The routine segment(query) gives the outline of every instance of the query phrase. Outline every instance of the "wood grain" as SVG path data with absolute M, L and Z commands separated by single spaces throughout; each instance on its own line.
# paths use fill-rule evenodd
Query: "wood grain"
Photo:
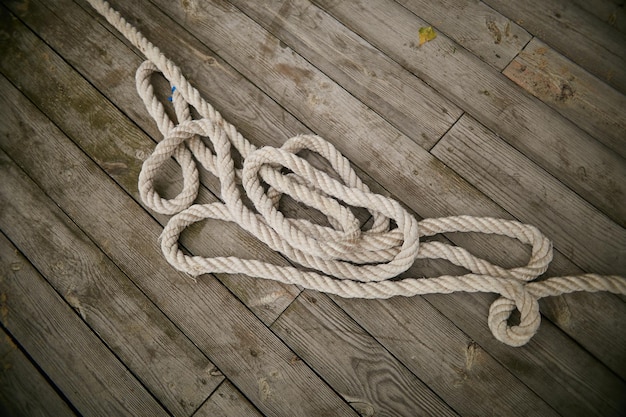
M 225 417 L 262 417 L 262 414 L 228 381 L 224 381 L 218 388 L 196 412 L 192 417 L 212 417 L 216 416 Z
M 398 2 L 424 20 L 438 31 L 443 33 L 490 65 L 497 69 L 501 70 L 508 65 L 530 39 L 531 35 L 517 24 L 494 10 L 482 2 L 470 1 L 446 0 L 434 2 L 423 0 L 401 0 Z
M 15 416 L 67 417 L 76 415 L 68 405 L 29 360 L 4 330 L 0 327 L 0 414 L 7 416 Z M 0 305 L 4 306 L 4 301 L 0 301 Z
M 362 415 L 416 416 L 414 415 L 449 416 L 466 413 L 470 408 L 456 408 L 456 412 L 449 408 L 437 395 L 396 360 L 393 356 L 352 320 L 335 304 L 326 295 L 311 291 L 305 291 L 289 307 L 270 328 L 292 347 L 298 356 L 294 356 L 294 361 L 303 360 L 308 363 Z M 478 383 L 475 389 L 483 395 L 487 394 Z
M 130 372 L 82 321 L 5 237 L 0 233 L 0 255 L 2 311 L 0 322 L 26 350 L 37 364 L 57 386 L 81 414 L 95 416 L 131 416 L 147 413 L 154 416 L 164 416 L 168 414 Z M 7 165 L 15 167 L 4 153 L 0 151 L 0 163 L 4 174 Z
M 374 300 L 345 300 L 338 297 L 333 297 L 340 307 L 348 312 L 357 323 L 375 337 L 377 341 L 396 357 L 459 414 L 464 415 L 559 415 L 540 396 L 518 382 L 516 377 L 502 369 L 500 363 L 481 347 L 481 343 L 473 340 L 434 308 L 422 297 L 405 298 L 399 297 L 384 301 Z
M 618 0 L 596 0 L 592 2 L 581 0 L 571 0 L 575 5 L 583 9 L 587 12 L 599 18 L 603 22 L 607 23 L 609 25 L 614 27 L 622 33 L 626 32 L 626 11 L 624 8 L 624 4 Z
M 502 73 L 567 118 L 622 157 L 626 157 L 626 116 L 623 111 L 626 106 L 626 96 L 607 85 L 536 38 L 535 37 Z
M 561 415 L 602 416 L 608 415 L 619 416 L 625 405 L 623 394 L 626 386 L 622 377 L 598 362 L 592 354 L 580 348 L 579 344 L 560 331 L 544 318 L 539 332 L 527 345 L 518 349 L 511 349 L 495 340 L 486 324 L 485 318 L 488 313 L 488 304 L 495 299 L 491 294 L 460 294 L 456 296 L 429 295 L 425 297 L 435 308 L 458 325 L 463 332 L 499 361 L 509 371 L 536 393 Z M 559 300 L 560 304 L 558 312 L 564 316 L 563 321 L 571 320 L 570 326 L 579 328 L 581 332 L 587 332 L 593 336 L 595 331 L 594 325 L 599 322 L 580 315 L 570 313 L 567 306 L 577 303 L 586 304 L 589 309 L 598 308 L 604 302 L 594 298 L 588 294 L 582 294 L 585 298 Z M 398 349 L 396 355 L 411 353 L 408 343 Z M 617 369 L 623 371 L 623 360 L 615 361 Z M 542 316 L 546 314 L 545 304 L 541 304 Z M 407 308 L 406 304 L 402 304 L 394 309 Z M 608 320 L 613 325 L 615 320 Z M 380 317 L 381 323 L 386 320 Z M 366 327 L 369 332 L 373 329 Z
M 624 69 L 626 65 L 626 35 L 614 28 L 567 0 L 534 0 L 522 2 L 511 2 L 504 0 L 484 0 L 487 4 L 515 21 L 531 33 L 573 61 L 623 93 L 626 93 L 626 73 Z
M 229 1 L 266 28 L 272 36 L 265 41 L 271 44 L 261 50 L 270 55 L 274 54 L 276 49 L 273 43 L 277 41 L 288 45 L 354 96 L 424 148 L 430 149 L 437 141 L 461 115 L 461 110 L 440 95 L 427 85 L 318 8 L 314 6 L 307 0 L 285 2 L 265 1 L 248 2 L 244 1 Z M 289 79 L 300 73 L 289 66 L 284 65 L 277 67 Z M 305 70 L 301 72 L 302 78 L 309 76 Z

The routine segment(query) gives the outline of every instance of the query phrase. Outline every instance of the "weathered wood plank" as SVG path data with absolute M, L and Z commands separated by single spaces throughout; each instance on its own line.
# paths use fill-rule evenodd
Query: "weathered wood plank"
M 456 42 L 495 68 L 501 70 L 508 65 L 517 54 L 531 38 L 530 34 L 514 22 L 494 10 L 481 1 L 458 1 L 442 0 L 433 2 L 424 0 L 399 0 L 398 2 L 439 31 L 444 33 Z
M 128 120 L 113 122 L 117 117 L 117 110 L 80 77 L 51 50 L 39 43 L 35 37 L 21 29 L 17 22 L 7 20 L 6 28 L 15 27 L 11 44 L 0 63 L 4 72 L 11 75 L 14 82 L 70 135 L 97 161 L 104 170 L 138 200 L 137 179 L 142 162 L 152 151 L 155 143 L 148 139 Z M 77 40 L 96 38 L 83 45 L 85 51 L 94 51 L 107 46 L 105 62 L 113 62 L 117 65 L 128 63 L 126 67 L 118 67 L 111 70 L 114 75 L 123 71 L 125 80 L 134 81 L 134 72 L 141 60 L 119 42 L 113 45 L 104 41 L 116 40 L 111 33 L 99 25 L 94 27 L 90 22 L 92 18 L 71 1 L 56 5 L 68 20 L 64 22 L 53 18 L 54 14 L 37 2 L 29 3 L 29 8 L 21 17 L 25 19 L 57 47 L 62 47 L 63 52 L 78 54 Z M 242 275 L 230 276 L 221 274 L 219 278 L 260 317 L 267 323 L 271 323 L 299 292 L 298 288 L 273 282 L 255 280 Z M 267 252 L 268 260 L 279 262 L 284 259 L 268 250 L 261 243 L 255 242 L 242 230 L 237 228 L 234 232 L 222 234 L 223 238 L 220 245 L 212 245 L 210 235 L 200 235 L 193 247 L 238 250 L 237 256 L 250 257 L 263 250 Z M 156 130 L 156 125 L 144 109 L 132 81 L 130 86 L 123 82 L 129 91 L 120 95 L 116 104 L 129 114 L 140 113 L 135 120 L 145 129 Z M 165 167 L 169 170 L 161 176 L 159 186 L 169 195 L 174 196 L 178 192 L 180 180 L 180 169 L 173 163 Z M 92 61 L 80 61 L 85 70 L 96 72 L 95 79 L 100 75 L 98 86 L 108 87 L 109 82 L 100 65 L 91 65 L 94 61 L 98 62 L 103 58 L 94 57 Z M 219 182 L 211 175 L 203 175 L 203 181 L 219 194 Z M 23 57 L 23 67 L 13 65 L 10 52 Z M 211 202 L 217 200 L 205 191 L 198 202 Z M 103 146 L 101 137 L 124 138 L 124 141 L 114 140 Z M 168 221 L 168 216 L 155 215 L 163 225 Z M 68 34 L 65 29 L 80 28 L 79 34 Z M 92 129 L 97 135 L 83 135 L 84 129 Z M 41 72 L 50 72 L 50 79 L 39 77 Z M 24 66 L 31 69 L 25 74 L 21 71 Z M 58 106 L 61 101 L 67 106 Z M 225 226 L 218 223 L 218 228 Z
M 188 416 L 204 401 L 223 379 L 221 375 L 213 375 L 214 366 L 164 315 L 87 237 L 41 190 L 21 172 L 9 167 L 2 172 L 4 180 L 0 184 L 0 200 L 5 202 L 0 213 L 0 228 L 48 281 L 53 288 L 70 304 L 107 345 L 160 402 L 175 416 Z M 9 134 L 27 138 L 32 130 L 26 125 Z
M 224 417 L 262 417 L 262 414 L 226 379 L 218 388 L 207 400 L 192 417 L 213 417 L 217 416 Z
M 434 295 L 410 298 L 397 297 L 386 301 L 333 298 L 359 324 L 450 404 L 470 402 L 471 406 L 481 410 L 480 415 L 523 415 L 542 414 L 618 416 L 623 408 L 625 383 L 608 369 L 594 365 L 595 358 L 580 350 L 578 345 L 544 322 L 537 336 L 523 347 L 512 349 L 488 337 L 489 331 L 484 322 L 492 296 L 483 294 L 465 294 L 456 296 Z M 503 377 L 491 360 L 492 355 L 520 380 L 529 386 L 538 397 L 508 385 L 496 383 L 493 377 Z M 430 309 L 429 303 L 441 311 L 441 316 L 424 319 L 423 312 Z M 475 395 L 475 385 L 491 386 L 490 395 Z M 451 317 L 462 329 L 447 325 L 443 317 Z M 432 338 L 427 335 L 436 330 L 440 337 Z M 507 405 L 512 408 L 507 412 L 500 411 Z M 544 409 L 544 401 L 554 409 Z M 558 348 L 552 349 L 554 343 Z
M 597 17 L 602 21 L 622 32 L 626 32 L 626 11 L 624 5 L 624 3 L 619 0 L 595 0 L 591 2 L 586 0 L 572 0 L 572 3 Z
M 552 239 L 558 249 L 584 270 L 612 274 L 626 274 L 626 229 L 616 224 L 580 197 L 530 161 L 509 145 L 469 116 L 464 115 L 430 152 L 437 157 L 514 216 L 522 221 L 531 221 Z M 617 181 L 626 181 L 625 177 L 613 179 Z
M 513 20 L 530 32 L 573 61 L 623 93 L 626 93 L 626 35 L 578 7 L 568 0 L 535 0 L 520 2 L 511 2 L 504 0 L 483 0 L 489 5 L 504 15 Z
M 495 70 L 441 34 L 433 41 L 420 48 L 413 48 L 407 43 L 425 23 L 391 0 L 344 2 L 329 0 L 315 0 L 320 5 L 339 20 L 443 94 L 480 122 L 611 217 L 621 225 L 626 225 L 626 207 L 622 203 L 626 197 L 626 184 L 613 181 L 609 178 L 626 176 L 626 166 L 623 159 L 596 141 L 545 104 L 527 94 Z
M 0 327 L 0 414 L 13 417 L 24 416 L 58 417 L 75 416 L 75 414 L 68 405 L 39 372 L 4 330 Z M 0 309 L 4 302 L 0 300 Z
M 229 1 L 266 28 L 274 36 L 267 38 L 266 42 L 284 42 L 369 107 L 382 116 L 398 129 L 426 149 L 430 149 L 445 132 L 461 115 L 461 110 L 438 94 L 434 90 L 335 20 L 306 0 L 285 2 L 265 1 L 238 1 Z M 278 70 L 297 84 L 309 76 L 306 72 L 299 72 L 288 66 L 279 66 Z M 263 52 L 273 54 L 277 46 L 265 46 Z M 190 17 L 189 24 L 194 25 L 194 19 Z
M 401 365 L 394 364 L 395 360 L 381 345 L 374 341 L 353 321 L 345 318 L 345 313 L 340 309 L 325 295 L 306 290 L 271 327 L 284 340 L 288 340 L 302 360 L 312 364 L 347 401 L 363 415 L 393 415 L 397 416 L 430 415 L 457 415 L 446 405 L 425 385 Z M 467 412 L 469 408 L 460 407 L 457 412 Z M 300 360 L 297 356 L 293 360 Z
M 14 89 L 6 86 L 0 102 L 1 117 L 8 122 L 0 130 L 4 139 L 0 145 L 28 174 L 106 254 L 200 349 L 265 415 L 357 415 L 351 408 L 302 362 L 294 364 L 289 362 L 294 353 L 289 349 L 218 281 L 209 275 L 192 283 L 189 277 L 172 269 L 161 255 L 157 240 L 162 227 L 120 188 L 66 137 Z M 273 395 L 264 395 L 258 386 L 271 375 L 278 375 L 269 383 Z M 24 137 L 18 133 L 20 124 L 32 127 L 28 139 L 32 146 L 24 147 Z M 83 130 L 84 135 L 93 136 L 94 132 Z
M 512 375 L 503 375 L 496 361 L 474 341 L 455 326 L 449 324 L 442 314 L 428 315 L 428 320 L 424 320 L 420 313 L 433 307 L 422 297 L 407 299 L 400 297 L 384 302 L 372 300 L 346 300 L 335 298 L 340 306 L 348 311 L 353 318 L 370 333 L 387 349 L 397 357 L 414 373 L 461 415 L 558 415 L 555 411 L 533 392 L 526 389 L 520 390 L 518 383 Z M 434 330 L 440 335 L 436 338 L 426 336 Z M 513 388 L 505 382 L 511 383 L 517 387 Z M 476 392 L 478 386 L 483 388 Z
M 362 415 L 382 415 L 405 416 L 425 415 L 442 416 L 458 415 L 422 382 L 397 361 L 393 356 L 353 321 L 325 295 L 310 291 L 304 291 L 287 309 L 270 328 L 275 332 L 293 348 L 297 355 L 312 366 Z M 455 409 L 462 414 L 471 408 Z M 300 360 L 297 356 L 293 360 Z
M 93 416 L 134 416 L 144 414 L 159 416 L 168 415 L 165 411 L 114 355 L 101 342 L 72 310 L 4 236 L 0 233 L 0 287 L 2 303 L 0 321 L 81 414 Z M 9 165 L 13 170 L 14 165 L 4 152 L 0 152 L 0 162 L 3 173 Z
M 626 107 L 626 97 L 598 79 L 536 38 L 533 39 L 502 73 L 510 79 L 553 108 L 620 155 L 626 158 L 626 116 L 623 111 Z

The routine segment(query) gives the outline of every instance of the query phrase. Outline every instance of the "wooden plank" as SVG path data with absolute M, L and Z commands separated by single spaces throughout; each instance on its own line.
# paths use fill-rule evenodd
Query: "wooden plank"
M 504 0 L 485 0 L 486 3 L 507 17 L 515 21 L 531 33 L 576 63 L 623 93 L 626 93 L 626 35 L 578 7 L 568 0 L 535 0 L 520 2 L 511 2 Z
M 5 202 L 0 213 L 0 228 L 67 302 L 159 401 L 175 416 L 188 416 L 204 401 L 223 379 L 222 375 L 211 372 L 216 368 L 176 327 L 88 238 L 37 186 L 15 167 L 7 165 L 3 172 L 4 181 L 0 184 L 0 200 Z M 20 135 L 28 135 L 29 129 L 24 126 Z
M 29 102 L 12 87 L 5 84 L 0 102 L 0 116 L 7 122 L 0 127 L 0 134 L 4 139 L 0 145 L 27 173 L 107 255 L 200 349 L 265 415 L 326 415 L 356 416 L 355 412 L 304 363 L 290 364 L 293 352 L 283 343 L 218 281 L 209 275 L 193 283 L 187 276 L 172 269 L 161 255 L 158 243 L 161 226 L 119 187 Z M 271 375 L 278 375 L 270 384 L 271 395 L 266 395 L 258 388 Z M 32 146 L 23 147 L 24 139 L 20 133 L 23 126 L 30 126 L 28 140 Z M 90 130 L 83 130 L 84 136 L 95 135 Z
M 143 414 L 158 416 L 168 415 L 156 401 L 113 354 L 83 322 L 4 236 L 0 233 L 0 260 L 1 278 L 0 287 L 2 303 L 0 319 L 2 324 L 13 336 L 81 414 L 93 416 L 133 416 Z M 4 153 L 0 153 L 0 163 L 4 172 L 7 166 L 13 164 Z
M 216 416 L 225 417 L 262 417 L 262 414 L 226 379 L 218 388 L 197 411 L 193 416 L 196 417 L 212 417 Z
M 391 0 L 345 2 L 315 0 L 328 12 L 382 51 L 424 80 L 480 122 L 608 215 L 622 226 L 626 225 L 626 208 L 622 203 L 626 197 L 626 184 L 606 179 L 625 177 L 626 166 L 622 158 L 609 150 L 543 103 L 527 94 L 495 70 L 441 34 L 435 40 L 418 49 L 412 48 L 407 43 L 425 23 Z
M 296 353 L 308 363 L 312 363 L 320 373 L 332 379 L 331 385 L 363 415 L 457 415 L 447 406 L 421 381 L 411 374 L 402 366 L 394 365 L 395 359 L 377 342 L 372 340 L 369 335 L 352 320 L 325 295 L 311 291 L 305 291 L 285 312 L 273 325 L 272 329 L 294 345 Z M 455 409 L 461 413 L 469 411 L 466 405 Z M 486 392 L 480 387 L 475 387 L 483 396 Z
M 494 10 L 481 1 L 458 1 L 442 0 L 434 2 L 423 0 L 399 0 L 398 2 L 422 19 L 435 27 L 436 31 L 443 33 L 490 65 L 499 70 L 504 69 L 531 38 L 530 34 L 514 22 Z
M 437 141 L 461 115 L 461 111 L 427 85 L 342 25 L 306 0 L 285 2 L 265 1 L 250 2 L 237 0 L 231 2 L 264 27 L 275 37 L 267 38 L 266 42 L 284 42 L 336 82 L 424 148 L 430 149 Z M 278 67 L 284 76 L 298 83 L 308 76 L 306 72 L 295 71 L 288 66 Z M 273 54 L 276 46 L 265 46 L 263 52 Z
M 139 201 L 137 179 L 142 162 L 152 151 L 155 143 L 148 139 L 128 120 L 113 122 L 118 111 L 90 86 L 88 82 L 76 75 L 66 63 L 21 27 L 17 21 L 9 20 L 7 15 L 6 28 L 15 27 L 14 39 L 0 63 L 5 73 L 12 74 L 13 81 L 26 91 L 35 102 L 67 132 L 98 162 L 103 169 Z M 74 54 L 78 53 L 77 40 L 96 38 L 92 42 L 115 39 L 110 33 L 100 26 L 93 27 L 91 17 L 70 1 L 57 4 L 68 21 L 64 22 L 52 17 L 56 15 L 36 2 L 31 3 L 26 13 L 21 16 L 53 41 L 55 46 L 64 46 L 63 53 L 73 48 Z M 242 275 L 231 276 L 220 274 L 219 278 L 264 321 L 271 323 L 300 291 L 294 286 L 289 286 L 270 281 L 258 281 Z M 262 243 L 256 242 L 240 228 L 223 235 L 223 240 L 219 246 L 212 244 L 210 235 L 202 235 L 200 227 L 195 227 L 186 236 L 192 236 L 193 230 L 198 238 L 193 240 L 193 248 L 215 248 L 219 250 L 226 248 L 241 257 L 252 257 L 265 251 L 268 261 L 284 262 L 283 258 L 267 249 Z M 134 72 L 141 60 L 118 42 L 109 46 L 110 60 L 118 65 L 129 64 L 125 67 L 113 68 L 112 73 L 118 75 L 123 68 L 126 81 L 134 81 Z M 136 119 L 144 129 L 156 130 L 156 125 L 141 104 L 133 83 L 129 86 L 124 82 L 129 91 L 119 96 L 117 105 L 129 114 L 137 113 L 138 108 L 142 109 L 141 116 Z M 172 197 L 178 192 L 180 173 L 175 164 L 169 164 L 159 184 Z M 106 88 L 110 83 L 110 74 L 104 76 L 100 65 L 93 65 L 81 55 L 81 65 L 101 76 L 98 85 Z M 9 51 L 24 57 L 23 64 L 31 69 L 26 74 L 11 62 Z M 202 181 L 219 194 L 219 182 L 211 175 L 204 175 Z M 205 190 L 198 202 L 206 203 L 218 200 Z M 83 45 L 87 51 L 101 50 L 107 43 Z M 109 141 L 109 147 L 102 145 L 101 135 L 125 139 Z M 78 35 L 65 32 L 68 27 L 79 28 L 84 34 Z M 50 80 L 39 76 L 43 72 L 49 72 L 55 86 L 50 89 Z M 155 215 L 163 225 L 168 221 L 168 216 Z M 84 128 L 98 133 L 94 135 L 83 135 Z M 224 224 L 212 222 L 211 226 L 219 228 Z M 81 100 L 68 100 L 69 96 L 76 97 L 81 96 Z M 58 102 L 65 102 L 67 106 L 59 106 Z M 102 59 L 93 57 L 97 63 Z
M 478 413 L 480 408 L 473 408 L 471 404 L 461 404 L 451 403 L 449 407 L 425 384 L 403 366 L 386 350 L 342 311 L 328 296 L 312 291 L 304 291 L 275 322 L 271 328 L 275 332 L 293 348 L 297 355 L 293 360 L 303 360 L 311 365 L 362 415 L 382 415 L 405 416 L 426 415 L 447 416 L 467 413 L 471 410 Z M 481 396 L 486 394 L 479 383 L 474 388 Z M 446 377 L 440 374 L 442 382 Z M 498 374 L 498 380 L 505 382 Z
M 423 297 L 410 298 L 398 297 L 387 301 L 367 300 L 349 300 L 333 297 L 335 301 L 353 317 L 355 321 L 376 337 L 377 341 L 402 361 L 405 365 L 461 415 L 559 415 L 539 396 L 526 387 L 520 389 L 521 385 L 515 377 L 501 371 L 499 363 L 477 343 L 448 321 L 441 313 L 428 315 L 427 321 L 420 313 L 430 311 L 432 307 Z M 436 332 L 439 337 L 429 337 L 430 332 Z
M 621 156 L 626 158 L 626 116 L 623 111 L 626 106 L 626 97 L 598 79 L 536 38 L 533 39 L 502 73 L 508 77 L 523 88 L 556 110 Z
M 626 11 L 623 3 L 619 0 L 595 0 L 591 2 L 584 0 L 572 0 L 572 3 L 599 18 L 603 22 L 607 23 L 609 25 L 614 27 L 622 33 L 626 32 Z
M 489 308 L 485 301 L 493 300 L 493 296 L 482 294 L 464 294 L 459 296 L 435 295 L 411 298 L 397 297 L 386 301 L 333 298 L 359 324 L 450 404 L 471 402 L 471 406 L 484 410 L 477 415 L 552 415 L 555 411 L 561 415 L 575 415 L 618 416 L 623 408 L 624 381 L 610 371 L 594 364 L 595 359 L 581 350 L 577 344 L 544 322 L 537 336 L 522 348 L 512 349 L 489 337 L 489 329 L 483 324 Z M 538 397 L 508 385 L 496 383 L 494 377 L 502 378 L 502 374 L 491 361 L 490 354 L 506 366 L 518 379 L 528 385 Z M 429 303 L 441 310 L 441 317 L 424 319 L 422 313 L 430 308 Z M 474 393 L 476 383 L 491 387 L 487 395 Z M 443 317 L 451 317 L 455 323 L 461 323 L 463 332 L 459 328 L 447 325 Z M 439 338 L 428 337 L 432 331 L 438 332 Z M 477 323 L 468 324 L 464 316 Z M 553 408 L 545 410 L 544 401 Z M 545 356 L 545 348 L 554 351 Z M 507 412 L 500 411 L 507 406 L 512 408 Z M 549 338 L 550 344 L 543 343 Z
M 7 416 L 20 416 L 63 417 L 76 415 L 68 405 L 29 360 L 4 330 L 0 327 L 0 414 Z M 0 304 L 5 304 L 1 300 Z

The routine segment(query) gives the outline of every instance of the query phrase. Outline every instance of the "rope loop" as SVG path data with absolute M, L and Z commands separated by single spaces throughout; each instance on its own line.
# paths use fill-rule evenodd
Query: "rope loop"
M 520 289 L 513 298 L 508 298 L 504 296 L 497 299 L 491 304 L 488 317 L 488 325 L 494 336 L 498 340 L 508 345 L 515 347 L 519 347 L 525 344 L 532 338 L 539 328 L 541 320 L 539 309 L 538 299 L 534 297 L 520 285 Z M 508 323 L 513 312 L 516 308 L 520 313 L 520 320 L 519 324 L 512 326 Z
M 540 325 L 539 298 L 577 291 L 605 291 L 626 294 L 626 279 L 616 276 L 585 275 L 534 280 L 546 271 L 553 255 L 552 243 L 535 227 L 510 220 L 482 217 L 458 216 L 417 220 L 398 202 L 388 197 L 371 192 L 358 176 L 348 160 L 330 143 L 316 135 L 300 135 L 287 140 L 280 148 L 264 147 L 257 149 L 215 110 L 185 78 L 179 68 L 103 0 L 89 0 L 93 7 L 101 14 L 148 58 L 137 70 L 136 79 L 138 93 L 164 137 L 144 163 L 139 178 L 139 190 L 142 201 L 152 210 L 172 216 L 161 234 L 161 246 L 164 256 L 172 266 L 193 276 L 209 273 L 245 274 L 346 297 L 374 298 L 460 292 L 486 292 L 500 295 L 489 308 L 488 325 L 497 340 L 512 346 L 523 346 L 533 337 Z M 180 235 L 188 226 L 205 219 L 213 219 L 235 223 L 284 256 L 291 264 L 302 265 L 305 269 L 234 257 L 205 257 L 186 255 L 178 245 Z M 464 248 L 436 241 L 420 242 L 420 238 L 451 232 L 495 234 L 510 237 L 532 247 L 527 265 L 507 269 L 475 256 Z M 444 259 L 469 271 L 466 275 L 393 279 L 408 269 L 418 259 Z M 155 177 L 172 157 L 181 167 L 183 186 L 179 194 L 171 199 L 163 198 L 155 188 Z M 194 204 L 200 188 L 198 164 L 220 179 L 220 202 L 209 204 Z M 308 220 L 286 216 L 280 209 L 280 199 L 286 195 L 299 203 L 317 210 L 326 217 L 328 225 L 314 223 Z M 170 82 L 176 122 L 172 121 L 154 91 L 151 77 L 158 72 Z M 312 151 L 326 160 L 331 168 L 328 172 L 318 169 L 297 154 L 304 150 Z M 371 225 L 365 230 L 351 208 L 364 208 L 370 213 Z M 518 325 L 509 325 L 511 313 L 517 309 L 521 313 Z M 233 155 L 236 150 L 242 156 L 242 169 L 236 169 Z M 191 107 L 201 116 L 196 121 L 191 118 Z M 254 209 L 244 204 L 242 193 L 246 195 Z

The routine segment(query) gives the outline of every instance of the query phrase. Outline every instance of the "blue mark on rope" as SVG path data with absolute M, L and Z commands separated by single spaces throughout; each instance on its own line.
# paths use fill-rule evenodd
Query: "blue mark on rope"
M 176 90 L 176 87 L 174 86 L 172 86 L 171 91 L 173 94 Z M 173 101 L 173 97 L 171 96 L 169 96 L 168 99 L 168 101 L 172 102 Z

